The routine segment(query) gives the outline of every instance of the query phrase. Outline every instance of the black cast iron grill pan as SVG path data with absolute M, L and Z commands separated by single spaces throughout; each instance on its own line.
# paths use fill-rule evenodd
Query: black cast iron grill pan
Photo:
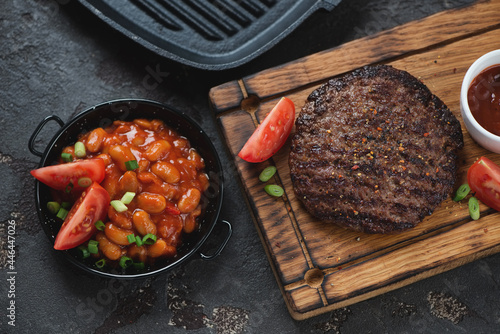
M 131 39 L 160 55 L 194 67 L 211 70 L 220 70 L 232 68 L 244 64 L 272 47 L 287 35 L 314 12 L 320 9 L 332 10 L 341 0 L 140 0 L 80 0 L 78 1 L 105 22 Z

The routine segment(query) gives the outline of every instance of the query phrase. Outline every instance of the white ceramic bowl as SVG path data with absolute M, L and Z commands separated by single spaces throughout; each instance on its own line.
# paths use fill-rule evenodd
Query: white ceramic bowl
M 469 68 L 464 77 L 462 84 L 460 96 L 460 104 L 461 112 L 466 128 L 473 139 L 479 144 L 486 149 L 496 153 L 500 153 L 500 136 L 495 135 L 483 128 L 476 120 L 471 113 L 468 103 L 467 95 L 469 87 L 476 76 L 485 69 L 493 65 L 500 64 L 500 50 L 494 50 L 478 58 Z

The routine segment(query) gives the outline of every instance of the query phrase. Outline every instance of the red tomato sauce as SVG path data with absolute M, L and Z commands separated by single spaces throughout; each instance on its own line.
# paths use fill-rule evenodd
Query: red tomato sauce
M 86 155 L 83 159 L 92 158 L 101 158 L 105 163 L 105 178 L 100 184 L 109 194 L 111 201 L 120 200 L 126 192 L 134 192 L 135 196 L 125 212 L 117 212 L 110 204 L 103 231 L 99 231 L 90 239 L 99 241 L 99 253 L 93 257 L 116 261 L 125 255 L 137 262 L 150 262 L 155 258 L 175 256 L 182 241 L 182 236 L 198 229 L 197 217 L 201 214 L 201 196 L 209 185 L 209 179 L 204 170 L 205 165 L 203 159 L 186 138 L 179 135 L 159 120 L 136 119 L 130 122 L 116 121 L 109 127 L 95 129 L 81 136 L 78 140 L 85 145 Z M 157 237 L 156 242 L 147 246 L 127 241 L 127 235 L 133 235 L 141 238 L 150 233 Z M 137 160 L 138 168 L 131 170 L 127 170 L 127 161 Z M 71 153 L 76 160 L 74 146 L 68 146 L 63 149 L 63 153 Z
M 488 131 L 496 135 L 500 136 L 500 63 L 487 68 L 478 75 L 473 81 L 468 91 L 468 101 L 471 112 L 480 125 Z

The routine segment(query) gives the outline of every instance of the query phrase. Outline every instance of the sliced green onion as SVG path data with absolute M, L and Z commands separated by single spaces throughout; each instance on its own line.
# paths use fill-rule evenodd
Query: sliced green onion
M 460 201 L 466 197 L 470 191 L 470 188 L 468 184 L 466 183 L 467 184 L 462 184 L 458 189 L 453 200 L 457 202 Z
M 277 170 L 275 166 L 268 166 L 261 172 L 259 176 L 259 180 L 262 182 L 266 182 L 270 180 L 273 177 Z
M 94 223 L 96 224 L 94 224 L 97 229 L 97 230 L 102 231 L 104 230 L 105 226 L 105 225 L 102 220 L 99 220 Z
M 96 267 L 100 268 L 99 269 L 103 268 L 106 264 L 106 260 L 105 259 L 101 259 L 96 262 L 95 263 Z
M 284 193 L 284 192 L 283 188 L 278 185 L 271 184 L 265 186 L 264 189 L 269 195 L 276 197 L 281 197 Z
M 74 186 L 72 182 L 71 182 L 66 186 L 65 191 L 66 193 L 70 193 L 72 190 Z
M 112 200 L 110 203 L 113 208 L 118 212 L 123 212 L 127 210 L 128 209 L 126 205 L 122 202 L 119 200 Z
M 126 269 L 127 268 L 133 264 L 133 260 L 129 257 L 125 256 L 122 256 L 120 259 L 119 264 L 122 268 Z
M 68 210 L 72 207 L 72 204 L 69 202 L 61 202 L 61 207 Z
M 73 160 L 73 156 L 69 153 L 61 153 L 61 158 L 63 161 L 64 162 L 72 162 Z
M 135 193 L 133 192 L 126 192 L 122 197 L 120 201 L 124 204 L 130 204 L 134 197 L 135 197 Z
M 61 207 L 58 211 L 56 215 L 59 218 L 63 220 L 65 219 L 69 212 L 65 209 Z
M 98 246 L 99 242 L 95 240 L 90 240 L 88 243 L 88 251 L 92 254 L 98 254 Z
M 47 209 L 48 209 L 50 213 L 55 214 L 58 212 L 61 206 L 58 202 L 52 201 L 51 201 L 47 203 Z
M 137 270 L 141 270 L 145 268 L 145 264 L 142 262 L 134 262 L 133 264 L 133 268 Z
M 76 142 L 74 146 L 75 154 L 76 157 L 82 158 L 86 156 L 86 154 L 85 145 L 81 142 Z
M 135 236 L 135 241 L 137 246 L 140 247 L 143 245 L 143 242 L 140 236 Z
M 125 162 L 125 166 L 128 171 L 131 171 L 137 169 L 139 166 L 137 160 L 130 160 Z
M 90 252 L 89 251 L 86 247 L 82 246 L 79 246 L 78 249 L 80 256 L 83 259 L 88 258 L 90 256 Z
M 79 187 L 85 188 L 89 187 L 92 183 L 93 182 L 91 178 L 87 177 L 80 177 L 77 182 Z
M 129 243 L 133 243 L 137 240 L 136 239 L 134 234 L 129 234 L 128 236 L 127 234 L 127 239 Z
M 479 219 L 480 215 L 479 203 L 476 197 L 471 197 L 468 202 L 469 210 L 470 217 L 474 220 L 475 220 Z
M 142 240 L 143 244 L 150 245 L 154 244 L 156 242 L 157 238 L 157 236 L 153 234 L 149 233 L 145 235 Z

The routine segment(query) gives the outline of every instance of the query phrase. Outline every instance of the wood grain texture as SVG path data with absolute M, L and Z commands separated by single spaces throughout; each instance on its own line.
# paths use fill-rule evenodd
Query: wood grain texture
M 457 186 L 465 182 L 467 169 L 477 158 L 483 155 L 500 164 L 500 155 L 492 153 L 478 146 L 468 135 L 460 115 L 459 95 L 462 79 L 472 62 L 486 52 L 500 48 L 500 0 L 479 2 L 470 7 L 448 11 L 316 54 L 212 89 L 210 93 L 211 102 L 227 145 L 232 154 L 258 230 L 291 315 L 296 319 L 303 319 L 366 299 L 456 267 L 481 257 L 500 251 L 500 214 L 481 204 L 482 218 L 476 222 L 469 219 L 467 203 L 456 203 L 447 198 L 434 212 L 415 228 L 397 235 L 369 235 L 346 230 L 317 220 L 310 216 L 295 197 L 289 174 L 288 159 L 289 143 L 271 159 L 259 164 L 249 164 L 238 158 L 237 154 L 258 123 L 283 94 L 296 103 L 297 113 L 311 91 L 329 78 L 368 64 L 384 63 L 409 72 L 424 82 L 432 92 L 441 98 L 462 123 L 465 146 L 460 154 Z M 286 195 L 276 200 L 263 192 L 264 184 L 258 180 L 259 173 L 270 164 L 276 165 L 278 172 L 270 182 L 282 185 Z

